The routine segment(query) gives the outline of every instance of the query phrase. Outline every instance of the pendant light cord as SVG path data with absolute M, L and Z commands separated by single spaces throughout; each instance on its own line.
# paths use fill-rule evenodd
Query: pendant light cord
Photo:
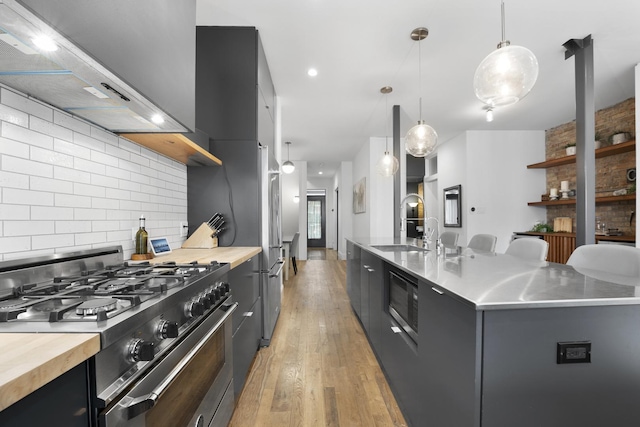
M 388 110 L 388 94 L 385 94 L 385 153 L 389 152 L 388 151 L 388 116 L 387 118 Z
M 419 49 L 419 113 L 420 121 L 424 120 L 423 119 L 422 114 L 422 94 L 421 73 L 421 43 L 422 39 L 418 39 Z
M 501 4 L 501 24 L 502 38 L 502 42 L 504 42 L 506 41 L 505 30 L 505 10 L 504 1 L 502 1 Z

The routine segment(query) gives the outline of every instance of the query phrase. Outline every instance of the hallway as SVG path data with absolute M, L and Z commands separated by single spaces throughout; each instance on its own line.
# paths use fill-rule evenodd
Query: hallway
M 271 426 L 275 427 L 290 426 L 367 426 L 388 427 L 407 426 L 361 327 L 353 313 L 346 292 L 346 263 L 338 260 L 335 250 L 312 249 L 309 261 L 298 261 L 298 275 L 291 274 L 284 284 L 282 310 L 270 347 L 259 349 L 243 392 L 238 402 L 230 427 Z

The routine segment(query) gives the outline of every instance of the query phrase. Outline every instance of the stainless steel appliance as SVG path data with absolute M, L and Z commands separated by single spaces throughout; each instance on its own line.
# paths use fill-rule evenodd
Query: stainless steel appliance
M 418 328 L 418 287 L 416 281 L 392 271 L 389 274 L 389 313 L 408 335 L 415 341 L 417 340 Z
M 210 264 L 131 264 L 123 261 L 122 247 L 104 248 L 0 263 L 0 332 L 100 333 L 101 349 L 90 362 L 89 387 L 93 409 L 93 422 L 100 427 L 125 426 L 226 426 L 233 411 L 231 316 L 237 305 L 232 299 L 226 279 L 229 265 L 214 262 Z
M 219 246 L 262 246 L 260 271 L 255 273 L 260 275 L 260 295 L 262 303 L 263 327 L 261 345 L 268 346 L 280 312 L 281 302 L 282 270 L 284 263 L 282 256 L 280 181 L 279 165 L 269 147 L 263 145 L 255 141 L 237 141 L 211 140 L 211 150 L 224 159 L 222 167 L 208 167 L 188 168 L 188 214 L 190 233 L 215 212 L 224 215 L 226 231 L 219 238 Z

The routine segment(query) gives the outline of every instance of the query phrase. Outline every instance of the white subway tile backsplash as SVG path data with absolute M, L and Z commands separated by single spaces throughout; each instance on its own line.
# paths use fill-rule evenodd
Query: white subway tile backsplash
M 49 121 L 53 121 L 53 108 L 46 105 L 38 101 L 33 100 L 23 95 L 3 87 L 0 90 L 0 102 L 5 105 L 9 106 L 23 112 Z
M 74 220 L 74 212 L 73 208 L 63 207 L 54 207 L 32 206 L 31 209 L 31 220 Z
M 108 154 L 95 151 L 91 151 L 91 160 L 95 162 L 110 166 L 117 167 L 118 165 L 118 158 L 116 158 Z
M 78 208 L 74 208 L 74 220 L 106 220 L 106 209 Z
M 75 158 L 74 161 L 74 168 L 78 170 L 94 173 L 100 174 L 104 175 L 106 170 L 106 166 L 102 164 L 98 164 L 92 161 L 83 159 Z
M 30 154 L 30 147 L 28 144 L 22 143 L 12 140 L 5 138 L 0 137 L 0 153 L 22 158 L 28 159 Z
M 29 175 L 22 174 L 18 173 L 0 171 L 0 187 L 10 188 L 14 188 L 29 189 Z
M 53 137 L 37 132 L 31 130 L 9 122 L 2 122 L 1 129 L 2 137 L 29 144 L 35 146 L 47 149 L 53 149 Z
M 97 140 L 88 135 L 80 133 L 74 133 L 73 141 L 74 143 L 93 150 L 101 152 L 105 152 L 106 148 L 105 147 L 106 143 L 102 141 Z
M 3 188 L 2 197 L 2 203 L 21 205 L 52 206 L 54 205 L 54 194 L 47 192 L 8 188 Z
M 116 158 L 127 160 L 131 159 L 130 158 L 131 153 L 121 148 L 117 145 L 106 145 L 106 154 L 107 154 Z
M 55 232 L 60 234 L 83 233 L 92 232 L 92 222 L 88 220 L 83 221 L 77 220 L 71 221 L 55 221 Z
M 18 110 L 6 105 L 0 104 L 0 120 L 12 123 L 19 126 L 24 127 L 29 127 L 29 116 L 28 114 Z
M 56 179 L 76 182 L 87 183 L 91 183 L 91 174 L 88 172 L 81 171 L 73 169 L 54 166 L 54 178 Z
M 119 137 L 116 135 L 103 129 L 93 126 L 92 125 L 90 134 L 92 138 L 107 143 L 108 145 L 117 146 L 118 144 Z
M 106 232 L 95 232 L 93 233 L 81 233 L 75 235 L 75 244 L 79 245 L 98 244 L 106 242 Z
M 29 128 L 34 131 L 44 134 L 51 137 L 61 139 L 67 141 L 72 141 L 73 137 L 73 131 L 69 129 L 55 124 L 50 121 L 46 120 L 33 116 L 31 116 L 29 123 Z
M 65 154 L 56 152 L 48 149 L 44 149 L 37 147 L 31 147 L 30 152 L 30 159 L 34 161 L 65 167 L 74 167 L 74 159 L 72 156 Z
M 100 232 L 119 231 L 119 221 L 114 220 L 110 221 L 106 220 L 104 221 L 92 221 L 92 230 L 90 231 L 96 232 Z
M 91 126 L 89 123 L 79 119 L 67 113 L 58 110 L 54 110 L 54 123 L 58 125 L 69 129 L 75 132 L 82 134 L 89 135 L 90 133 Z
M 54 221 L 48 220 L 50 221 L 4 221 L 4 237 L 23 236 L 27 236 L 49 234 L 54 234 Z
M 106 246 L 121 245 L 127 258 L 133 251 L 134 243 L 131 237 L 131 228 L 137 228 L 139 215 L 144 214 L 148 220 L 147 229 L 150 235 L 164 235 L 177 246 L 185 239 L 179 237 L 179 223 L 187 220 L 186 199 L 187 170 L 186 166 L 71 115 L 0 87 L 0 224 L 3 233 L 0 239 L 0 260 Z
M 106 189 L 105 197 L 113 199 L 118 199 L 121 201 L 126 201 L 131 200 L 131 192 L 129 191 L 117 189 L 109 188 Z
M 85 208 L 91 208 L 91 197 L 87 196 L 62 194 L 55 194 L 55 206 L 62 207 L 71 207 L 76 208 L 80 207 Z
M 75 243 L 73 234 L 57 234 L 51 235 L 35 236 L 31 237 L 31 242 L 32 248 L 36 250 L 45 249 L 53 249 L 57 250 L 63 248 L 67 249 L 64 251 L 69 251 L 69 248 L 73 247 Z
M 22 220 L 29 219 L 30 211 L 30 207 L 23 205 L 14 205 L 1 203 L 0 206 L 0 220 Z
M 98 186 L 79 183 L 74 183 L 73 193 L 76 195 L 93 197 L 104 198 L 106 191 L 104 187 Z M 87 205 L 91 207 L 91 204 Z
M 55 138 L 54 139 L 54 150 L 57 152 L 69 155 L 87 160 L 90 160 L 91 150 L 85 147 L 80 146 L 71 142 Z
M 100 175 L 93 174 L 91 177 L 91 185 L 94 186 L 98 185 L 102 187 L 113 188 L 118 188 L 120 185 L 120 180 L 111 176 L 107 175 Z
M 27 236 L 21 237 L 0 237 L 0 252 L 5 253 L 12 252 L 16 252 L 27 251 L 31 249 L 31 238 Z
M 29 183 L 29 189 L 37 191 L 44 191 L 54 193 L 58 193 L 73 194 L 73 185 L 75 184 L 69 181 L 33 176 L 31 176 Z

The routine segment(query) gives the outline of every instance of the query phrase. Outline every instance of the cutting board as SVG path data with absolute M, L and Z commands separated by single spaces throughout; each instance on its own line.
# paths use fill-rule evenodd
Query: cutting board
M 566 232 L 571 233 L 572 231 L 572 219 L 569 217 L 558 217 L 554 219 L 554 224 L 553 228 L 555 232 Z

